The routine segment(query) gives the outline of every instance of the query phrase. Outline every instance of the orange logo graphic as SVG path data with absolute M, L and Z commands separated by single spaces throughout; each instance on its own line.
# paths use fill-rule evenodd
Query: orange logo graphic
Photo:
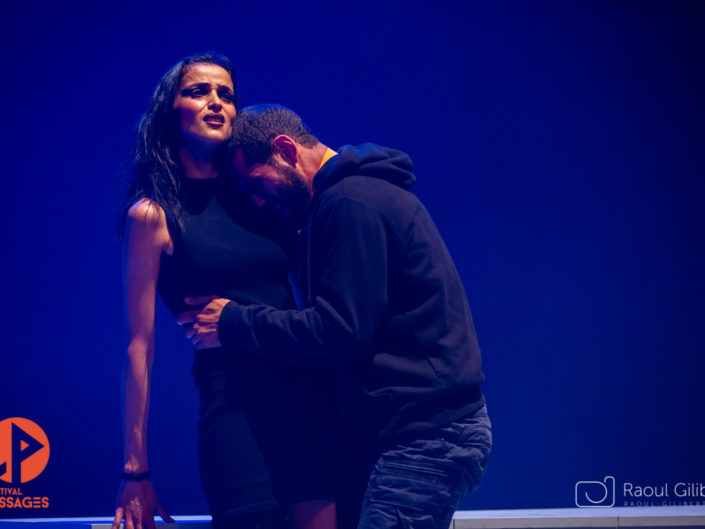
M 15 485 L 26 483 L 40 475 L 48 463 L 50 451 L 49 442 L 45 432 L 35 423 L 25 418 L 15 417 L 0 421 L 0 480 Z

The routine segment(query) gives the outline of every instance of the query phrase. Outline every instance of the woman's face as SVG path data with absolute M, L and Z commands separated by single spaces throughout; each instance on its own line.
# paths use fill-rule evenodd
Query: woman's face
M 174 102 L 174 108 L 177 112 L 181 135 L 183 139 L 200 143 L 217 144 L 223 143 L 230 138 L 232 131 L 232 125 L 236 115 L 234 89 L 232 79 L 226 70 L 217 65 L 209 63 L 196 63 L 189 66 L 182 77 L 179 89 Z

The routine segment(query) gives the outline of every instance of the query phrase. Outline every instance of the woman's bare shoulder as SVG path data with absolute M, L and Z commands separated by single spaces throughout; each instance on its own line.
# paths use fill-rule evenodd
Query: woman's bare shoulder
M 166 216 L 163 209 L 155 202 L 150 199 L 145 197 L 140 199 L 131 206 L 127 213 L 128 222 L 142 224 L 146 227 L 158 228 L 162 226 L 166 227 Z
M 163 209 L 155 202 L 147 198 L 142 198 L 133 204 L 129 209 L 127 213 L 127 227 L 128 231 L 133 232 L 141 240 L 148 240 L 153 241 L 152 244 L 156 243 L 160 249 L 170 255 L 173 253 L 173 243 L 167 225 L 166 215 Z

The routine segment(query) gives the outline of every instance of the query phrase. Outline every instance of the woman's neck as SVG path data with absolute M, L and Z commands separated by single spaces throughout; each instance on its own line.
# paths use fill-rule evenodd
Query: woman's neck
M 181 146 L 179 153 L 180 160 L 184 169 L 184 173 L 187 178 L 200 179 L 205 179 L 216 178 L 218 175 L 215 166 L 213 153 L 196 152 L 183 146 Z

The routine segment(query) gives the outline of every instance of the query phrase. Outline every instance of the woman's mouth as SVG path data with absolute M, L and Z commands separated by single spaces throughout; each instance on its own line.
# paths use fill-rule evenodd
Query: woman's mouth
M 225 122 L 225 117 L 221 114 L 209 114 L 202 119 L 210 126 L 216 128 L 223 126 Z

